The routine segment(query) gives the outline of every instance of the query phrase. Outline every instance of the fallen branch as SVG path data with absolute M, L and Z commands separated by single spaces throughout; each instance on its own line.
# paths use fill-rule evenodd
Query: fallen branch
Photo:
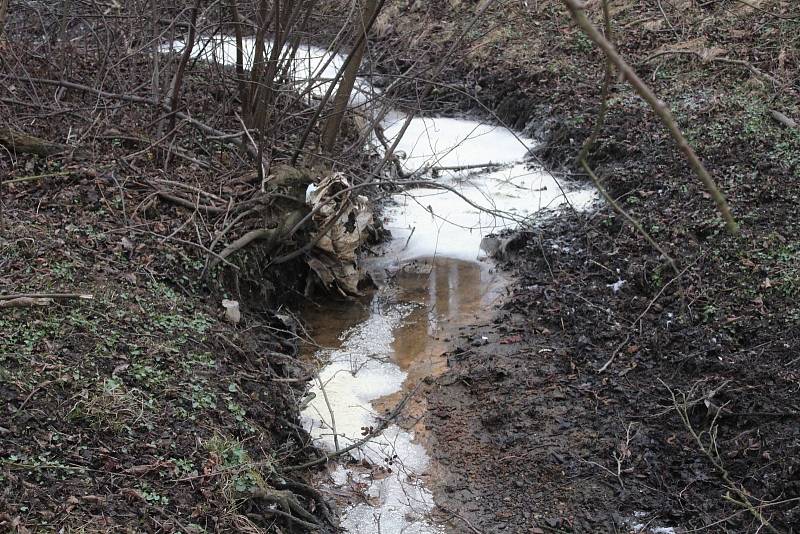
M 6 127 L 0 129 L 0 144 L 6 147 L 13 152 L 20 153 L 30 153 L 45 157 L 64 152 L 71 149 L 70 146 L 50 142 L 46 140 Z
M 158 178 L 154 178 L 149 181 L 153 182 L 157 182 L 161 184 L 173 185 L 207 197 L 211 199 L 219 202 L 226 203 L 227 201 L 221 197 L 217 195 L 207 192 L 197 187 L 184 183 L 176 181 L 165 179 Z
M 798 124 L 795 120 L 776 110 L 770 110 L 771 117 L 781 124 L 789 128 L 797 128 Z
M 0 309 L 7 308 L 23 308 L 39 306 L 46 306 L 52 303 L 53 299 L 43 298 L 20 297 L 15 299 L 0 301 Z
M 21 183 L 31 181 L 36 181 L 42 179 L 54 177 L 65 176 L 78 173 L 78 171 L 61 171 L 59 172 L 49 173 L 37 175 L 26 176 L 9 180 L 3 180 L 1 185 L 8 185 L 16 183 Z
M 22 298 L 38 298 L 61 299 L 79 299 L 90 300 L 94 298 L 93 294 L 79 293 L 24 293 L 22 294 L 16 294 L 0 295 L 0 301 L 4 301 Z
M 222 213 L 226 210 L 215 206 L 205 205 L 194 203 L 187 199 L 162 191 L 157 191 L 158 196 L 166 200 L 171 202 L 193 210 L 200 210 L 209 213 L 218 214 Z

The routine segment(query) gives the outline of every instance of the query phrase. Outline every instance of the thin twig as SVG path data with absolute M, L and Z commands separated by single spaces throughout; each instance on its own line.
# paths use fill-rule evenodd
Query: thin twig
M 361 447 L 366 444 L 385 430 L 393 420 L 399 416 L 405 407 L 407 403 L 416 393 L 420 386 L 418 384 L 412 391 L 405 395 L 401 401 L 396 406 L 388 415 L 382 418 L 380 423 L 370 432 L 363 438 L 344 448 L 334 453 L 329 453 L 322 457 L 302 464 L 287 467 L 282 469 L 283 472 L 288 472 L 306 469 L 310 467 L 327 463 L 332 459 L 342 455 L 350 451 Z

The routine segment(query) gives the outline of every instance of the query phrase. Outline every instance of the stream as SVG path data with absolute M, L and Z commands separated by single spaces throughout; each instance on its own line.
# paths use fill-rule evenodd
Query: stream
M 530 224 L 568 202 L 576 209 L 586 209 L 597 200 L 593 189 L 563 190 L 554 177 L 528 161 L 536 142 L 497 125 L 460 118 L 414 117 L 396 149 L 406 173 L 438 167 L 443 170 L 423 175 L 451 188 L 414 188 L 393 196 L 383 209 L 384 226 L 393 236 L 377 255 L 363 261 L 380 288 L 364 299 L 306 307 L 302 314 L 318 347 L 306 354 L 322 363 L 318 381 L 309 392 L 301 419 L 319 447 L 333 452 L 362 439 L 388 413 L 423 380 L 440 375 L 446 368 L 445 354 L 462 327 L 491 320 L 493 306 L 507 281 L 480 247 L 485 236 L 523 224 Z M 437 467 L 426 447 L 425 400 L 419 395 L 410 398 L 401 417 L 393 418 L 376 438 L 334 461 L 319 486 L 341 504 L 343 528 L 354 534 L 444 533 L 444 527 L 433 520 Z M 299 85 L 310 84 L 312 97 L 322 95 L 344 58 L 338 55 L 323 69 L 330 53 L 312 46 L 303 46 L 294 76 Z M 235 43 L 230 37 L 202 38 L 194 54 L 202 59 L 227 64 L 235 63 Z M 360 79 L 350 105 L 367 107 L 379 92 Z M 396 139 L 407 116 L 394 111 L 384 118 L 383 128 L 389 141 Z M 253 40 L 245 41 L 244 58 L 252 56 Z M 183 45 L 174 42 L 169 48 L 178 51 Z

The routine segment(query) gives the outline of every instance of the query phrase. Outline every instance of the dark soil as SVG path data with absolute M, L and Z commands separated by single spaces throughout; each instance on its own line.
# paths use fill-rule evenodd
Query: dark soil
M 13 5 L 0 48 L 0 130 L 11 128 L 59 145 L 52 155 L 35 155 L 9 143 L 0 143 L 0 459 L 0 532 L 306 532 L 312 522 L 327 532 L 336 521 L 319 493 L 306 484 L 310 471 L 292 467 L 315 459 L 317 452 L 299 423 L 299 407 L 311 371 L 298 359 L 298 321 L 280 305 L 303 296 L 309 271 L 303 258 L 270 268 L 269 259 L 307 244 L 308 229 L 268 253 L 256 244 L 214 270 L 206 266 L 224 246 L 254 228 L 275 226 L 289 209 L 297 209 L 298 184 L 287 182 L 261 193 L 255 167 L 240 148 L 205 136 L 181 120 L 171 134 L 167 116 L 153 106 L 57 86 L 59 79 L 119 94 L 148 98 L 153 70 L 142 32 L 131 20 L 144 21 L 151 2 L 129 2 L 122 17 L 99 15 L 93 2 L 77 5 L 66 34 L 75 39 L 52 43 L 40 38 L 58 26 L 59 5 Z M 240 131 L 235 79 L 200 63 L 188 67 L 180 107 L 209 126 L 223 131 Z M 269 144 L 276 177 L 311 112 L 288 94 L 277 104 L 285 113 Z M 7 296 L 32 293 L 82 293 L 94 297 L 57 299 L 33 307 L 3 308 Z M 160 67 L 162 97 L 176 69 L 176 57 L 162 55 Z M 242 316 L 238 324 L 225 319 L 224 298 L 239 300 Z M 357 169 L 362 163 L 356 153 L 347 162 Z M 184 198 L 183 205 L 159 193 Z
M 773 120 L 771 109 L 798 119 L 800 22 L 790 13 L 790 2 L 761 3 L 758 10 L 733 1 L 703 4 L 662 2 L 663 6 L 611 3 L 620 50 L 672 109 L 686 135 L 727 196 L 741 229 L 737 236 L 726 233 L 710 199 L 654 115 L 623 82 L 612 83 L 608 118 L 588 159 L 609 192 L 677 262 L 674 269 L 608 206 L 586 215 L 567 212 L 516 236 L 502 265 L 516 276 L 511 293 L 493 324 L 469 329 L 449 359 L 450 371 L 428 390 L 434 454 L 445 468 L 437 500 L 465 532 L 619 532 L 675 526 L 676 531 L 743 532 L 766 531 L 757 514 L 782 533 L 800 528 L 800 356 L 800 215 L 800 131 Z M 602 57 L 572 24 L 560 1 L 499 4 L 475 25 L 438 82 L 445 84 L 428 107 L 451 115 L 475 108 L 473 97 L 482 101 L 506 123 L 543 140 L 539 155 L 549 168 L 582 178 L 571 164 L 596 119 L 602 76 Z M 420 2 L 390 7 L 379 64 L 410 65 L 415 60 L 435 64 L 472 17 L 473 2 Z M 774 80 L 739 65 L 668 54 L 645 62 L 647 57 L 678 46 L 721 58 L 747 61 Z M 589 13 L 599 22 L 599 3 L 593 2 Z M 753 509 L 736 502 L 747 498 Z
M 800 402 L 800 237 L 800 131 L 773 120 L 773 109 L 798 120 L 799 23 L 791 1 L 759 2 L 756 10 L 736 0 L 716 2 L 611 3 L 621 51 L 673 110 L 689 139 L 728 197 L 742 231 L 727 235 L 711 202 L 653 115 L 623 82 L 612 85 L 609 115 L 589 159 L 609 191 L 676 260 L 677 272 L 607 206 L 589 214 L 566 213 L 516 236 L 503 263 L 517 279 L 494 323 L 469 329 L 449 359 L 450 371 L 427 389 L 434 454 L 446 469 L 436 498 L 465 532 L 623 532 L 638 524 L 717 532 L 765 532 L 753 510 L 780 532 L 796 532 L 800 523 Z M 110 55 L 90 55 L 91 43 L 52 45 L 26 37 L 59 27 L 57 10 L 45 19 L 12 15 L 1 50 L 0 119 L 6 124 L 77 149 L 49 158 L 0 151 L 1 202 L 0 293 L 75 291 L 93 293 L 93 300 L 59 300 L 42 307 L 0 310 L 0 528 L 17 532 L 69 530 L 170 532 L 304 530 L 273 510 L 268 492 L 288 491 L 322 523 L 328 509 L 303 482 L 305 473 L 286 469 L 315 454 L 296 422 L 306 374 L 295 356 L 294 320 L 270 311 L 288 296 L 300 296 L 308 270 L 302 262 L 271 270 L 257 250 L 204 283 L 205 246 L 229 221 L 154 197 L 153 178 L 182 181 L 226 199 L 253 200 L 260 185 L 238 151 L 187 129 L 175 138 L 182 157 L 157 144 L 159 112 L 30 81 L 28 77 L 72 80 L 123 93 L 146 94 L 152 70 L 148 56 L 126 54 L 144 41 L 122 17 L 95 38 L 118 45 Z M 582 180 L 571 162 L 595 122 L 603 61 L 556 0 L 498 3 L 473 27 L 448 61 L 424 109 L 442 113 L 482 113 L 476 98 L 507 124 L 544 140 L 539 155 L 549 168 Z M 387 86 L 396 74 L 435 67 L 475 11 L 474 1 L 389 2 L 369 53 Z M 193 64 L 183 100 L 192 113 L 218 129 L 237 129 L 235 88 Z M 271 145 L 276 162 L 287 158 L 310 111 L 292 108 Z M 647 58 L 678 45 L 710 57 L 749 61 L 763 76 L 740 64 L 669 55 Z M 221 297 L 239 298 L 246 315 L 236 327 L 222 320 Z M 322 28 L 345 13 L 338 2 L 326 2 L 313 22 Z M 416 106 L 422 83 L 398 91 L 401 105 Z M 148 2 L 130 2 L 133 20 L 149 20 Z M 262 213 L 235 228 L 237 237 L 261 222 Z M 168 85 L 175 61 L 162 65 L 162 85 Z M 733 502 L 745 494 L 753 509 Z

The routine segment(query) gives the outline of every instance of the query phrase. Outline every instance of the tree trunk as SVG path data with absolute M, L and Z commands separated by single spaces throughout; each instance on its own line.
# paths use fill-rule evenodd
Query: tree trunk
M 0 0 L 0 37 L 2 37 L 5 22 L 8 10 L 9 0 Z
M 366 36 L 374 19 L 374 13 L 377 7 L 377 0 L 366 0 L 361 16 L 360 23 L 364 36 L 357 47 L 351 52 L 352 58 L 346 66 L 333 103 L 333 112 L 324 125 L 321 137 L 321 148 L 324 153 L 331 153 L 338 136 L 342 120 L 351 96 L 355 81 L 357 72 L 360 67 L 367 41 Z

